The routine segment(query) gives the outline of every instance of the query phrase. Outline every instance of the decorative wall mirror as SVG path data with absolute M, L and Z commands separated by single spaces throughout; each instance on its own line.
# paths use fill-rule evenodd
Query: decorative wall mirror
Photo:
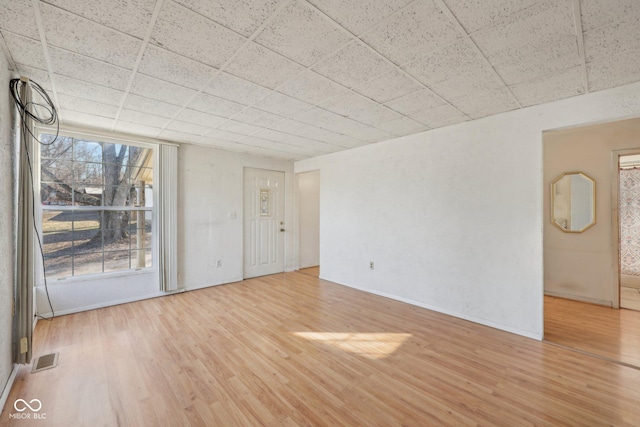
M 582 232 L 593 226 L 596 222 L 595 215 L 595 180 L 581 172 L 567 172 L 559 176 L 551 185 L 551 219 L 552 223 L 565 232 L 578 233 Z

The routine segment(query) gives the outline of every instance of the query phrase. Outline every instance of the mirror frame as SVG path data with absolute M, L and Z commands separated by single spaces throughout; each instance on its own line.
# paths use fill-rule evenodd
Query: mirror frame
M 596 181 L 585 173 L 580 171 L 573 171 L 571 172 L 565 172 L 552 181 L 550 186 L 551 200 L 551 208 L 550 217 L 551 223 L 559 229 L 566 233 L 581 233 L 596 225 Z M 560 180 L 566 176 L 570 176 L 572 175 L 580 175 L 592 182 L 592 199 L 591 203 L 593 212 L 592 220 L 589 224 L 579 230 L 569 230 L 564 228 L 556 222 L 554 217 L 555 205 L 555 186 Z

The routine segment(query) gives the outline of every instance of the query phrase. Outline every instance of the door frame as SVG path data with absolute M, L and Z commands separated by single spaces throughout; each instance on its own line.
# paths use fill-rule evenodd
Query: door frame
M 620 258 L 619 254 L 620 248 L 619 208 L 619 163 L 620 157 L 631 155 L 640 155 L 640 148 L 614 150 L 611 154 L 611 171 L 612 175 L 611 184 L 611 190 L 612 198 L 611 202 L 612 210 L 612 223 L 611 244 L 613 249 L 612 254 L 613 285 L 612 294 L 612 308 L 616 309 L 620 309 L 620 288 L 621 284 L 620 275 Z
M 318 204 L 320 204 L 321 194 L 321 173 L 320 169 L 312 169 L 294 173 L 294 188 L 295 202 L 294 225 L 294 253 L 296 254 L 295 259 L 295 270 L 299 270 L 301 268 L 300 257 L 301 248 L 300 243 L 301 230 L 300 226 L 301 220 L 301 193 L 299 183 L 299 179 L 300 175 L 308 173 L 317 173 L 318 175 L 319 188 L 318 195 Z M 321 241 L 319 237 L 318 246 L 318 258 L 320 263 Z M 320 218 L 320 206 L 318 209 L 319 225 L 319 229 L 321 229 Z
M 242 172 L 242 225 L 242 241 L 241 245 L 242 249 L 242 280 L 246 280 L 246 260 L 245 241 L 246 237 L 245 224 L 245 210 L 246 172 L 248 169 L 282 173 L 283 179 L 282 195 L 283 199 L 282 221 L 286 231 L 287 225 L 287 180 L 288 172 L 284 170 L 271 169 L 258 167 L 244 166 Z M 281 273 L 287 271 L 287 246 L 286 238 L 283 233 L 282 241 L 281 243 L 283 247 L 283 255 L 282 260 L 283 268 Z

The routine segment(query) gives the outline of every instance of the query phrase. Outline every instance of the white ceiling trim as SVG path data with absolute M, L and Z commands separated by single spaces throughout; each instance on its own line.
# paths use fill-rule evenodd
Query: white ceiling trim
M 580 57 L 581 63 L 583 80 L 584 88 L 584 94 L 589 92 L 588 76 L 587 71 L 585 50 L 584 47 L 584 35 L 582 27 L 581 8 L 580 4 L 580 0 L 573 0 L 573 11 L 574 21 L 578 51 Z
M 135 63 L 125 90 L 125 92 L 120 103 L 117 111 L 112 129 L 112 131 L 115 131 L 118 121 L 127 99 L 136 76 L 141 62 L 149 42 L 152 33 L 161 9 L 164 3 L 164 0 L 157 0 L 151 19 L 147 27 L 147 29 Z
M 53 97 L 54 105 L 60 105 L 57 92 L 53 70 L 52 64 L 45 35 L 44 25 L 43 22 L 39 2 L 39 0 L 32 0 L 32 3 L 36 22 L 45 60 L 47 67 L 52 93 L 53 91 Z
M 455 16 L 444 2 L 443 0 L 434 0 L 440 8 L 450 19 L 458 28 L 459 32 L 465 35 L 465 37 L 469 40 L 471 44 L 483 60 L 487 66 L 488 65 L 495 75 L 506 88 L 513 99 L 517 104 L 519 109 L 523 107 L 520 101 L 515 95 L 512 90 L 481 50 L 473 39 L 470 35 L 464 28 L 456 16 Z

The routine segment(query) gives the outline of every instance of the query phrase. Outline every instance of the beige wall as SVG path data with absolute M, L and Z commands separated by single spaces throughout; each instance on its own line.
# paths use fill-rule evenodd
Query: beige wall
M 640 148 L 640 118 L 566 130 L 546 132 L 544 136 L 544 271 L 545 293 L 565 297 L 611 306 L 616 297 L 615 286 L 618 268 L 614 261 L 614 246 L 612 242 L 614 230 L 612 223 L 612 185 L 617 185 L 616 169 L 612 167 L 612 155 L 615 150 Z M 582 171 L 596 180 L 596 225 L 582 233 L 565 233 L 550 223 L 550 185 L 562 172 Z

